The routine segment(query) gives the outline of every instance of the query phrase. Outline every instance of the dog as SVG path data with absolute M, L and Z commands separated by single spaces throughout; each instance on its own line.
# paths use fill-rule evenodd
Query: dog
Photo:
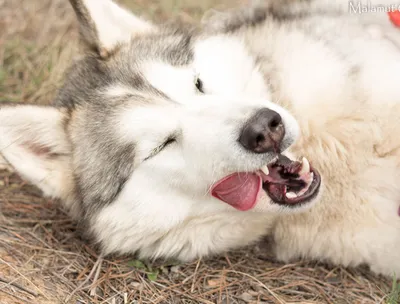
M 306 0 L 260 1 L 236 10 L 208 15 L 200 25 L 157 25 L 134 15 L 110 0 L 70 0 L 79 22 L 83 54 L 67 71 L 64 82 L 51 106 L 21 105 L 3 105 L 0 109 L 0 146 L 3 157 L 22 177 L 42 190 L 45 196 L 60 199 L 73 218 L 82 224 L 104 254 L 135 254 L 140 258 L 171 258 L 188 261 L 250 244 L 269 234 L 274 240 L 273 250 L 278 260 L 289 261 L 300 258 L 316 259 L 346 266 L 368 265 L 375 273 L 400 277 L 400 143 L 398 139 L 400 104 L 400 30 L 392 24 L 385 11 L 376 13 L 364 2 L 360 12 L 354 12 L 347 1 Z

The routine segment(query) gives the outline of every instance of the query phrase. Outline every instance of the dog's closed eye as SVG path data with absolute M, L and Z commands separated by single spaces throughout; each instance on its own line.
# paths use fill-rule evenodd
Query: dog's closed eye
M 172 137 L 168 137 L 168 139 L 162 144 L 162 148 L 160 149 L 162 149 L 171 144 L 175 142 L 176 142 L 176 138 L 171 136 Z
M 195 85 L 196 87 L 199 92 L 204 94 L 203 83 L 201 79 L 197 77 L 195 81 Z
M 153 149 L 149 156 L 144 159 L 147 160 L 153 157 L 159 153 L 168 146 L 176 142 L 176 137 L 172 135 L 168 137 L 167 137 L 165 141 L 160 145 Z

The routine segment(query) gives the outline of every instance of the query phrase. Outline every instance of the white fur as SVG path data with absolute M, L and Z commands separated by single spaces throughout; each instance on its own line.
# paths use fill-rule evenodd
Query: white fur
M 398 181 L 400 174 L 400 160 L 398 135 L 400 131 L 398 116 L 400 109 L 399 83 L 394 79 L 400 79 L 400 49 L 386 36 L 392 34 L 399 39 L 400 31 L 392 32 L 393 28 L 385 14 L 385 23 L 381 30 L 385 35 L 380 38 L 375 36 L 372 40 L 367 30 L 355 28 L 352 24 L 356 19 L 342 20 L 350 30 L 344 34 L 334 21 L 329 28 L 321 26 L 321 33 L 329 33 L 336 38 L 329 44 L 309 39 L 303 30 L 289 32 L 282 28 L 273 28 L 274 35 L 267 34 L 268 26 L 247 33 L 246 40 L 252 41 L 251 48 L 256 53 L 268 52 L 274 62 L 282 80 L 278 101 L 289 102 L 289 106 L 299 123 L 301 132 L 300 139 L 290 150 L 295 156 L 305 155 L 323 175 L 323 192 L 318 201 L 309 211 L 301 214 L 280 216 L 272 231 L 277 245 L 276 252 L 280 260 L 288 261 L 301 257 L 329 261 L 336 264 L 356 266 L 364 263 L 370 266 L 373 271 L 390 276 L 400 274 L 400 219 L 398 212 L 400 205 L 400 185 Z M 359 68 L 357 81 L 351 78 L 350 69 L 355 66 Z M 336 56 L 335 48 L 343 52 L 342 56 Z M 265 45 L 271 45 L 270 49 L 265 50 Z M 270 37 L 264 40 L 258 37 Z
M 396 137 L 400 129 L 397 118 L 399 93 L 397 81 L 400 77 L 398 65 L 399 53 L 395 46 L 381 42 L 392 32 L 387 27 L 379 28 L 385 35 L 366 38 L 350 41 L 343 36 L 338 43 L 344 44 L 351 63 L 360 66 L 362 76 L 357 88 L 348 80 L 349 64 L 336 55 L 322 42 L 311 41 L 300 31 L 287 32 L 277 28 L 273 37 L 259 29 L 242 38 L 218 36 L 201 40 L 196 44 L 194 67 L 174 69 L 157 62 L 144 71 L 152 84 L 177 99 L 184 96 L 185 105 L 201 105 L 215 113 L 222 124 L 221 129 L 213 120 L 191 119 L 187 133 L 193 128 L 196 141 L 183 152 L 173 145 L 158 158 L 137 169 L 120 199 L 99 214 L 93 226 L 103 240 L 114 240 L 105 247 L 106 251 L 128 252 L 134 245 L 143 244 L 142 255 L 155 257 L 176 254 L 184 260 L 257 239 L 259 230 L 271 228 L 277 243 L 278 258 L 286 261 L 300 256 L 321 259 L 344 265 L 356 265 L 367 263 L 376 272 L 388 275 L 400 273 L 397 262 L 400 258 L 400 222 L 397 212 L 400 202 L 398 143 Z M 237 154 L 232 159 L 218 147 L 214 162 L 207 157 L 207 149 L 214 149 L 213 138 L 224 139 L 218 132 L 224 132 L 224 114 L 218 110 L 228 101 L 233 106 L 243 95 L 250 106 L 255 98 L 273 99 L 277 102 L 291 100 L 290 107 L 300 124 L 301 139 L 291 150 L 294 157 L 307 156 L 316 168 L 322 169 L 324 184 L 318 203 L 306 212 L 283 211 L 270 204 L 268 198 L 261 197 L 254 212 L 239 213 L 207 196 L 204 187 L 228 172 L 223 167 L 227 162 L 233 170 L 250 169 L 248 162 Z M 257 67 L 242 44 L 244 40 L 253 42 L 249 51 L 262 54 L 267 51 L 280 73 L 282 87 L 278 95 L 271 96 Z M 188 98 L 192 88 L 180 89 L 175 82 L 191 84 L 191 72 L 194 68 L 203 82 L 206 93 L 215 96 L 215 107 L 210 107 L 200 98 Z M 144 203 L 135 208 L 130 203 L 135 197 L 144 202 L 151 201 L 151 206 Z M 139 212 L 141 220 L 134 223 L 128 220 Z M 116 228 L 112 231 L 102 229 L 112 225 Z M 143 232 L 148 229 L 155 232 L 149 236 Z M 259 37 L 271 37 L 271 42 Z M 258 218 L 264 213 L 264 222 Z M 209 125 L 211 133 L 205 135 Z M 153 246 L 155 239 L 160 246 Z M 359 92 L 360 96 L 354 96 L 354 92 Z M 186 167 L 189 162 L 194 167 Z

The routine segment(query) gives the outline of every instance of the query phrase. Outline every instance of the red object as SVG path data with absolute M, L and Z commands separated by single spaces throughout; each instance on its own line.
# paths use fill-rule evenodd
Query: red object
M 396 10 L 394 11 L 388 12 L 389 17 L 391 21 L 395 26 L 400 27 L 400 10 Z

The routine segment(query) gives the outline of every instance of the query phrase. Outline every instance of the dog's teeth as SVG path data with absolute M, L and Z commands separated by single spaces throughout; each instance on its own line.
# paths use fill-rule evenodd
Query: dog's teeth
M 266 165 L 262 167 L 261 166 L 261 170 L 265 175 L 269 175 L 269 170 L 267 166 Z
M 314 173 L 311 172 L 310 175 L 310 177 L 308 181 L 308 188 L 310 186 L 314 178 Z
M 301 176 L 310 172 L 310 165 L 308 160 L 304 157 L 302 159 L 302 167 L 298 174 Z
M 297 194 L 293 192 L 287 192 L 286 195 L 287 198 L 292 199 L 296 198 L 297 196 Z

